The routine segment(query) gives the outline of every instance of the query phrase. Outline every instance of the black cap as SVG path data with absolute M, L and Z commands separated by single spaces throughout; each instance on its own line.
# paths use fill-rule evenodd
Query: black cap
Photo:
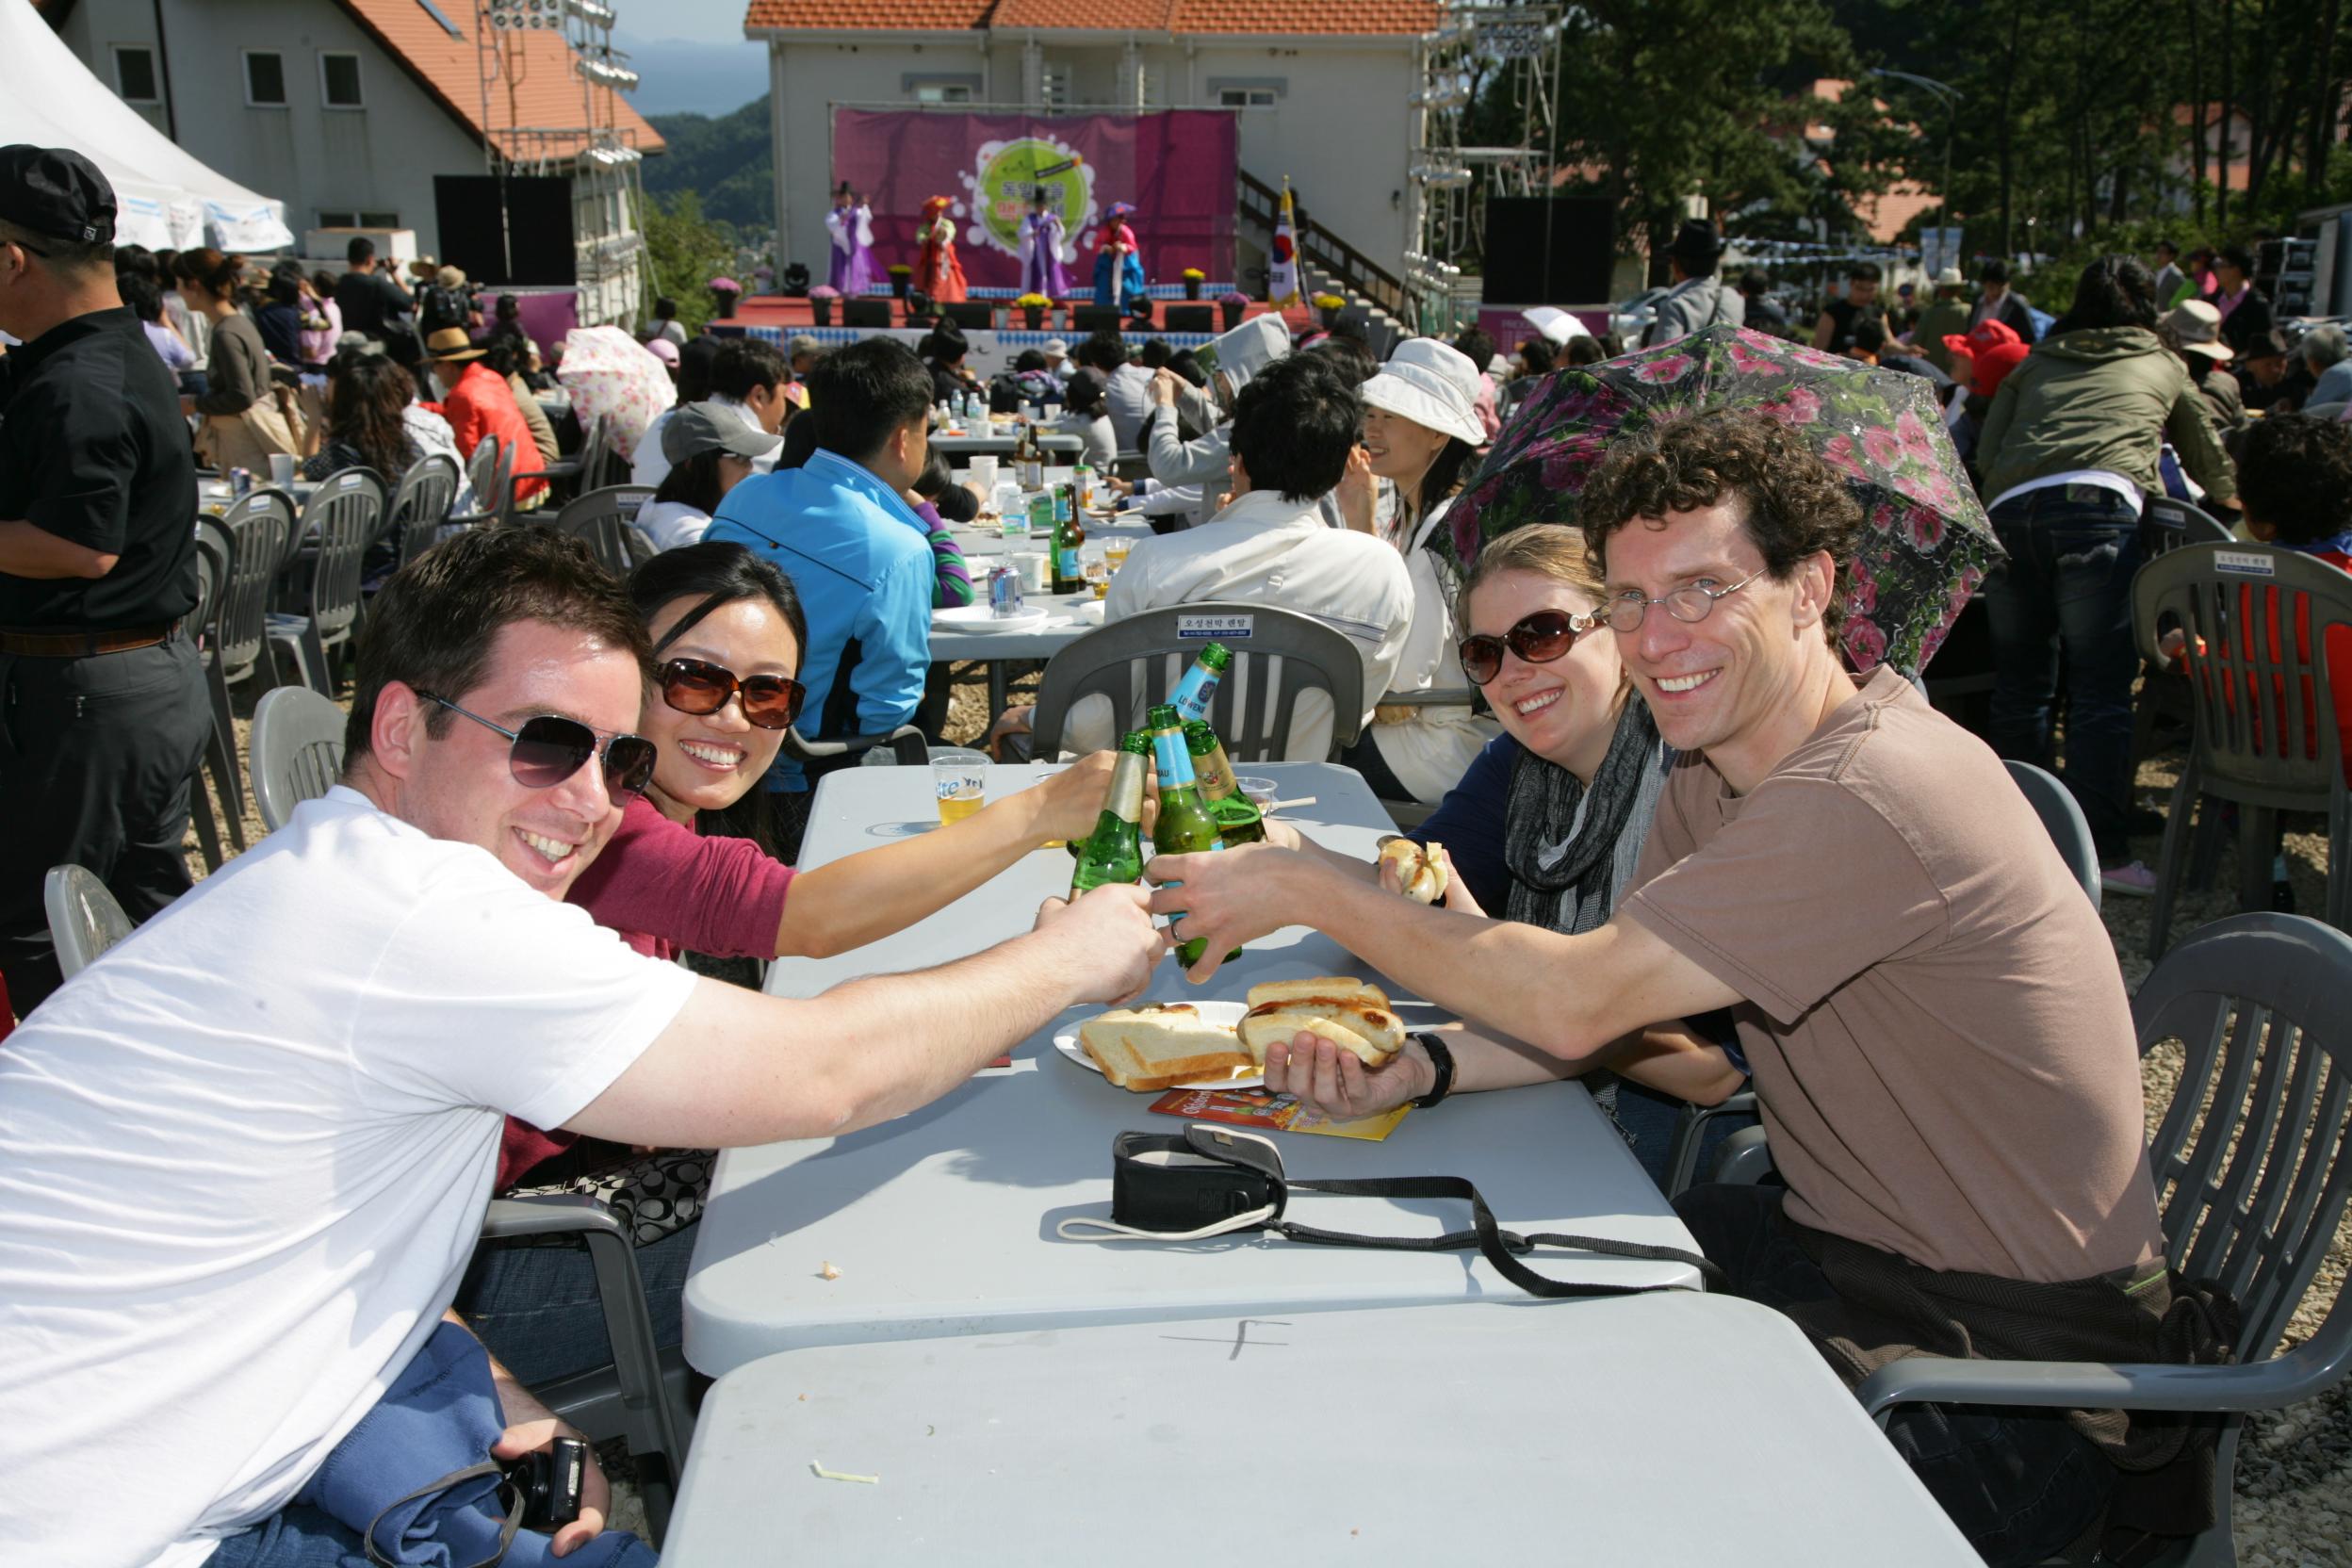
M 0 219 L 30 233 L 76 244 L 112 243 L 118 205 L 111 187 L 96 167 L 79 153 L 14 143 L 0 149 Z
M 1712 223 L 1706 220 L 1689 219 L 1683 221 L 1666 253 L 1676 258 L 1705 263 L 1713 261 L 1721 254 L 1722 243 Z

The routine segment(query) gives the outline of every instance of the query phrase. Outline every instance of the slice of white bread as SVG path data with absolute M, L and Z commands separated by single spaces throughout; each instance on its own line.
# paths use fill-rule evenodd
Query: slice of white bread
M 1352 1053 L 1372 1068 L 1383 1065 L 1404 1048 L 1407 1034 L 1401 1020 L 1391 1010 L 1387 996 L 1378 987 L 1348 977 L 1320 977 L 1309 979 L 1266 983 L 1248 992 L 1249 1008 L 1238 1028 L 1239 1037 L 1256 1065 L 1263 1068 L 1269 1046 L 1286 1042 L 1301 1032 L 1319 1036 Z
M 1404 838 L 1396 838 L 1381 845 L 1380 860 L 1396 864 L 1399 887 L 1405 896 L 1424 905 L 1434 904 L 1446 894 L 1449 880 L 1441 844 L 1432 841 L 1425 845 Z
M 1253 1070 L 1255 1064 L 1232 1029 L 1205 1023 L 1195 1007 L 1186 1004 L 1163 1004 L 1106 1012 L 1082 1024 L 1078 1035 L 1085 1050 L 1113 1085 L 1136 1092 L 1156 1092 L 1182 1085 L 1236 1076 Z

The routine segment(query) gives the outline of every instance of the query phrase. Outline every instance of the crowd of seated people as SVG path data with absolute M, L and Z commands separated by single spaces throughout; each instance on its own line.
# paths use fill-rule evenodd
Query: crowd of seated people
M 2165 1268 L 2129 1002 L 2107 932 L 2001 761 L 2050 759 L 2063 649 L 2067 784 L 2085 807 L 2111 890 L 2145 890 L 2132 854 L 2129 583 L 2146 499 L 2167 490 L 2162 449 L 2253 538 L 2340 566 L 2352 563 L 2352 429 L 2306 415 L 2264 417 L 2231 460 L 2207 381 L 2269 342 L 2225 253 L 2226 306 L 2171 302 L 2140 261 L 2101 258 L 2046 331 L 1995 267 L 1936 366 L 1856 269 L 1814 340 L 1944 403 L 2010 563 L 1984 585 L 2000 669 L 1989 744 L 1934 709 L 1902 670 L 1850 668 L 1837 638 L 1867 524 L 1847 485 L 1792 430 L 1749 412 L 1703 411 L 1615 442 L 1578 497 L 1578 524 L 1508 533 L 1458 572 L 1432 545 L 1507 407 L 1624 346 L 1589 330 L 1528 336 L 1511 363 L 1484 333 L 1402 341 L 1381 361 L 1358 333 L 1297 345 L 1278 316 L 1224 334 L 1205 378 L 1101 334 L 1069 354 L 1064 416 L 1137 453 L 1173 497 L 1111 583 L 1104 619 L 1235 599 L 1306 613 L 1348 638 L 1364 682 L 1351 764 L 1384 799 L 1423 808 L 1450 884 L 1434 908 L 1277 818 L 1264 844 L 1153 861 L 1147 881 L 1048 903 L 1029 933 L 965 958 L 786 1001 L 727 966 L 848 952 L 926 919 L 1049 841 L 1084 838 L 1104 804 L 1117 714 L 1076 708 L 1062 739 L 1073 763 L 951 825 L 798 870 L 815 764 L 786 756 L 785 739 L 939 728 L 929 617 L 974 592 L 953 530 L 980 504 L 928 443 L 938 394 L 975 386 L 953 328 L 814 353 L 743 339 L 679 352 L 681 400 L 647 435 L 662 471 L 638 522 L 658 551 L 620 580 L 576 541 L 532 527 L 457 531 L 384 581 L 361 629 L 340 781 L 31 1011 L 0 1054 L 0 1530 L 74 1561 L 298 1568 L 354 1551 L 359 1527 L 308 1483 L 423 1358 L 453 1357 L 496 1391 L 509 1454 L 546 1445 L 562 1427 L 528 1390 L 609 1359 L 592 1267 L 577 1249 L 476 1245 L 492 1194 L 563 1191 L 603 1199 L 631 1232 L 659 1343 L 673 1347 L 712 1151 L 864 1128 L 925 1105 L 1069 1006 L 1137 995 L 1168 945 L 1152 916 L 1181 911 L 1206 982 L 1230 948 L 1289 924 L 1312 926 L 1457 1019 L 1377 1070 L 1307 1034 L 1269 1054 L 1266 1085 L 1340 1117 L 1580 1077 L 1660 1184 L 1681 1107 L 1753 1089 L 1785 1185 L 1690 1187 L 1674 1208 L 1732 1290 L 1794 1318 L 1850 1384 L 1915 1348 L 2002 1330 L 1956 1281 L 2056 1326 L 2039 1356 L 2141 1362 L 2210 1356 L 2226 1308 Z M 520 334 L 473 335 L 478 310 L 407 292 L 360 254 L 335 286 L 204 250 L 121 271 L 122 331 L 163 359 L 220 459 L 284 441 L 314 477 L 362 465 L 385 476 L 491 436 L 536 451 Z M 2144 1502 L 2156 1431 L 2132 1420 L 1910 1406 L 1886 1436 L 1988 1562 L 2038 1562 Z M 1686 233 L 1667 330 L 1767 318 Z M 94 1463 L 170 1454 L 100 1509 L 80 1506 Z M 1308 694 L 1286 753 L 1323 759 L 1342 718 Z M 36 274 L 0 221 L 0 329 L 33 320 L 8 289 Z M 368 338 L 312 360 L 309 323 L 328 304 Z M 0 475 L 0 548 L 46 504 Z M 603 1530 L 609 1493 L 595 1474 L 565 1554 Z M 2340 336 L 2301 355 L 2316 387 L 2345 360 Z M 315 416 L 284 377 L 316 364 L 326 384 Z

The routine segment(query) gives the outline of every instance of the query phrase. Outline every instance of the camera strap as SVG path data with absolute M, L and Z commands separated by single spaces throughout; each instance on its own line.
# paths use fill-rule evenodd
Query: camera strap
M 503 1477 L 503 1466 L 495 1461 L 486 1461 L 449 1474 L 390 1503 L 371 1521 L 364 1536 L 367 1557 L 371 1568 L 403 1568 L 402 1560 L 386 1555 L 377 1544 L 377 1531 L 387 1517 L 409 1503 L 432 1497 L 466 1482 L 486 1477 Z M 519 1490 L 502 1479 L 499 1490 L 511 1494 L 511 1502 L 498 1536 L 497 1551 L 491 1556 L 465 1568 L 493 1568 L 502 1562 L 519 1529 L 527 1505 Z
M 1581 1282 L 1551 1279 L 1521 1261 L 1541 1248 L 1688 1265 L 1713 1289 L 1723 1286 L 1721 1268 L 1695 1252 L 1670 1247 L 1557 1233 L 1520 1233 L 1503 1229 L 1472 1182 L 1452 1176 L 1302 1180 L 1286 1177 L 1278 1148 L 1264 1135 L 1197 1122 L 1176 1135 L 1126 1131 L 1114 1136 L 1113 1208 L 1109 1218 L 1073 1217 L 1060 1221 L 1056 1233 L 1069 1241 L 1188 1241 L 1261 1229 L 1305 1245 L 1434 1252 L 1475 1249 L 1506 1279 L 1539 1298 L 1623 1296 L 1674 1287 Z M 1292 1190 L 1341 1196 L 1463 1200 L 1470 1205 L 1472 1228 L 1429 1237 L 1379 1236 L 1307 1226 L 1282 1218 Z

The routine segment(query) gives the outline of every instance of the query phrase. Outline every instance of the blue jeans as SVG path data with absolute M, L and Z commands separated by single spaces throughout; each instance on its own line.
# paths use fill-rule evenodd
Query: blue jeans
M 319 1510 L 302 1505 L 291 1505 L 251 1529 L 222 1540 L 204 1568 L 340 1568 L 367 1562 L 365 1546 L 359 1535 Z
M 2070 1545 L 2102 1512 L 2117 1474 L 2107 1459 L 2057 1412 L 2010 1414 L 1967 1407 L 1918 1404 L 1896 1407 L 1888 1425 L 1887 1439 L 1991 1568 L 2036 1563 Z M 1729 1293 L 1777 1310 L 1835 1295 L 1829 1282 L 1788 1228 L 1779 1187 L 1716 1184 L 1693 1185 L 1673 1202 L 1707 1258 L 1726 1271 Z
M 2083 808 L 2102 865 L 2129 858 L 2126 825 L 2132 789 L 2132 688 L 2139 662 L 2132 633 L 2131 583 L 2141 559 L 2139 510 L 2124 497 L 2098 486 L 2070 484 L 2030 493 L 1995 507 L 1989 517 L 2010 561 L 1988 580 L 1984 591 L 1995 662 L 1989 738 L 1999 756 L 2053 767 L 2053 713 L 2063 648 L 2067 708 L 2066 783 Z
M 527 1387 L 609 1364 L 612 1359 L 592 1264 L 583 1245 L 523 1246 L 510 1244 L 479 1246 L 455 1300 L 457 1312 L 496 1358 Z M 692 1224 L 636 1250 L 635 1258 L 645 1290 L 657 1345 L 665 1349 L 679 1346 L 682 1335 L 682 1294 L 697 1227 Z

